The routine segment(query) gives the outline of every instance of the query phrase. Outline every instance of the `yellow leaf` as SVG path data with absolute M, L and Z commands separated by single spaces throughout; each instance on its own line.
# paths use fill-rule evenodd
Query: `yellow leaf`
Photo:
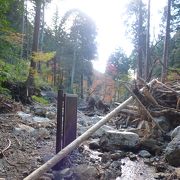
M 34 62 L 40 62 L 38 61 L 43 62 L 47 62 L 51 60 L 53 59 L 51 58 L 54 58 L 56 54 L 56 52 L 52 51 L 54 52 L 46 52 L 48 53 L 40 52 L 33 52 L 32 57 Z

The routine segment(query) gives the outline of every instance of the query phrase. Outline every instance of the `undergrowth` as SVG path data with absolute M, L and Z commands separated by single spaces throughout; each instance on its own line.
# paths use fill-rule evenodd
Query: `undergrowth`
M 42 97 L 33 95 L 32 97 L 33 101 L 46 105 L 49 104 L 48 100 L 47 100 Z

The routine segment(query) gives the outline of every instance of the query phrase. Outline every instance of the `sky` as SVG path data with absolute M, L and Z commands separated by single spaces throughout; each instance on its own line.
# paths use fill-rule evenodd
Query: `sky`
M 52 26 L 52 18 L 55 12 L 57 6 L 59 11 L 60 17 L 68 10 L 72 8 L 77 8 L 83 11 L 93 19 L 96 24 L 98 32 L 97 41 L 98 55 L 98 59 L 93 62 L 93 68 L 101 72 L 104 72 L 106 67 L 106 63 L 110 54 L 117 48 L 121 47 L 128 56 L 129 56 L 133 48 L 131 41 L 127 36 L 125 31 L 126 31 L 124 24 L 125 13 L 125 9 L 126 5 L 130 0 L 52 0 L 52 2 L 47 5 L 45 12 L 45 20 L 47 25 Z M 162 14 L 163 8 L 167 4 L 167 0 L 151 0 L 151 39 L 156 38 L 158 33 L 161 16 L 160 11 Z M 143 0 L 143 2 L 147 3 L 147 0 Z

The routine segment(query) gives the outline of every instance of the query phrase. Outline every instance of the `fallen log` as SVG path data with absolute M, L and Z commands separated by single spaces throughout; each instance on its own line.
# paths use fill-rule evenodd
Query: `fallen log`
M 160 129 L 163 134 L 164 132 L 164 131 L 160 126 L 154 119 L 150 113 L 143 104 L 138 98 L 130 89 L 129 87 L 125 85 L 126 88 L 136 100 L 142 108 L 146 113 L 148 116 L 152 121 L 159 129 L 159 131 Z
M 109 120 L 118 113 L 122 109 L 127 105 L 133 101 L 133 97 L 132 96 L 129 98 L 120 105 L 114 109 L 114 110 L 109 113 L 103 118 L 89 129 L 83 134 L 76 139 L 63 149 L 52 158 L 29 175 L 23 180 L 35 180 L 41 176 L 41 175 L 54 166 L 61 160 L 66 157 L 66 156 L 76 148 L 84 141 L 86 140 L 95 132 Z M 150 85 L 156 83 L 156 78 L 149 83 Z
M 120 113 L 128 115 L 135 117 L 139 116 L 138 115 L 138 112 L 136 111 L 131 110 L 127 109 L 123 109 L 119 111 L 121 112 Z

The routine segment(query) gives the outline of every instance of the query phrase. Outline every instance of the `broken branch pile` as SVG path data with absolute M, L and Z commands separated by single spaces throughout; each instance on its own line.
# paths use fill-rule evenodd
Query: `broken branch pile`
M 151 86 L 145 85 L 145 87 L 141 92 L 136 85 L 132 92 L 130 88 L 126 85 L 125 86 L 126 88 L 134 98 L 136 102 L 135 101 L 134 106 L 128 106 L 120 111 L 119 116 L 116 122 L 116 127 L 119 128 L 127 128 L 127 126 L 131 126 L 135 128 L 141 129 L 142 128 L 148 128 L 149 132 L 150 132 L 152 128 L 156 127 L 163 132 L 165 131 L 161 128 L 156 120 L 156 117 L 164 116 L 170 123 L 172 129 L 180 124 L 179 118 L 180 120 L 180 84 L 177 82 L 170 83 L 164 84 L 156 80 Z

